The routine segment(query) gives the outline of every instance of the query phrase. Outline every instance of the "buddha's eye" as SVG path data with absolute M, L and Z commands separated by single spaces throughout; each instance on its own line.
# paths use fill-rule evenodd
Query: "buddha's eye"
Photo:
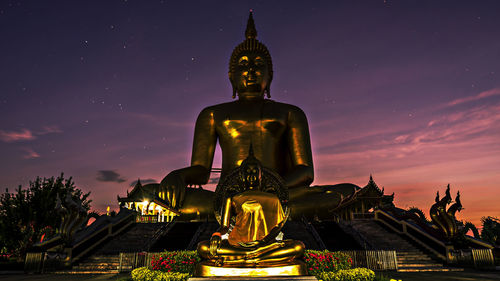
M 239 59 L 238 64 L 238 65 L 243 66 L 249 65 L 248 64 L 248 58 L 247 56 L 243 56 Z
M 255 64 L 256 66 L 260 66 L 264 65 L 264 60 L 260 57 L 259 56 L 255 58 Z

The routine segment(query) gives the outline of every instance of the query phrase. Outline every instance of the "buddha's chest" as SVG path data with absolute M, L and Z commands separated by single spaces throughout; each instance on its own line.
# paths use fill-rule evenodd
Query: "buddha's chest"
M 248 110 L 234 111 L 224 115 L 220 116 L 215 120 L 217 133 L 222 138 L 236 138 L 259 137 L 257 136 L 265 137 L 278 138 L 283 135 L 287 127 L 286 120 L 286 116 L 284 116 L 278 112 L 270 112 L 263 110 L 253 109 L 255 110 Z

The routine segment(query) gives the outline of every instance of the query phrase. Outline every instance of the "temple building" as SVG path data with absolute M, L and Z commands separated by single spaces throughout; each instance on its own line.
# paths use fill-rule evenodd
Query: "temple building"
M 348 185 L 354 187 L 354 192 L 349 196 L 343 198 L 338 206 L 331 211 L 336 215 L 335 219 L 336 221 L 343 220 L 347 221 L 373 215 L 374 208 L 389 205 L 393 205 L 394 194 L 390 195 L 384 195 L 384 188 L 380 189 L 373 179 L 371 175 L 370 176 L 369 182 L 362 188 L 352 184 L 342 184 L 338 186 Z
M 147 223 L 168 222 L 172 221 L 174 217 L 178 216 L 179 212 L 170 208 L 165 198 L 165 192 L 159 192 L 159 183 L 153 183 L 142 185 L 139 179 L 132 191 L 127 193 L 126 197 L 117 196 L 120 207 L 136 211 L 137 213 L 136 218 L 136 222 L 141 223 Z

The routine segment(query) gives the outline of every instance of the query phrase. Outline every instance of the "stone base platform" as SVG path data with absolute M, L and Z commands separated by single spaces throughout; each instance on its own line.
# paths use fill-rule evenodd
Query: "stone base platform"
M 195 271 L 195 276 L 203 277 L 227 277 L 224 279 L 235 277 L 265 277 L 265 280 L 270 280 L 269 277 L 275 277 L 279 276 L 290 277 L 294 276 L 299 277 L 307 277 L 307 270 L 305 264 L 300 261 L 295 261 L 282 265 L 271 266 L 269 265 L 264 265 L 253 267 L 233 267 L 217 266 L 212 262 L 206 261 L 198 264 Z M 207 280 L 206 278 L 202 278 L 201 280 Z M 280 278 L 279 280 L 289 280 Z M 243 279 L 235 279 L 238 280 L 245 280 Z M 296 280 L 302 280 L 301 278 Z
M 318 281 L 316 277 L 312 276 L 267 276 L 269 277 L 261 276 L 257 277 L 243 276 L 238 277 L 193 277 L 188 279 L 188 281 Z

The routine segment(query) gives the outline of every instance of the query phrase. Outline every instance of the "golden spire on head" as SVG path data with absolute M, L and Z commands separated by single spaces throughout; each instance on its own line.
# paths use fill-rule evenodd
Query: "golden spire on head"
M 257 30 L 256 32 L 255 24 L 253 18 L 253 12 L 254 11 L 250 10 L 249 19 L 248 17 L 247 25 L 245 33 L 245 38 L 248 39 L 256 39 L 257 35 Z
M 253 17 L 253 10 L 250 10 L 250 12 L 245 33 L 245 40 L 237 46 L 236 46 L 231 55 L 229 65 L 229 76 L 231 81 L 232 75 L 235 71 L 239 56 L 244 52 L 256 52 L 262 55 L 266 62 L 268 66 L 269 74 L 269 82 L 265 91 L 269 99 L 270 97 L 270 85 L 273 77 L 272 62 L 271 56 L 266 46 L 260 42 L 256 39 L 257 33 L 254 22 Z M 233 98 L 237 97 L 236 96 L 236 89 L 233 84 Z M 233 81 L 230 82 L 233 83 Z

